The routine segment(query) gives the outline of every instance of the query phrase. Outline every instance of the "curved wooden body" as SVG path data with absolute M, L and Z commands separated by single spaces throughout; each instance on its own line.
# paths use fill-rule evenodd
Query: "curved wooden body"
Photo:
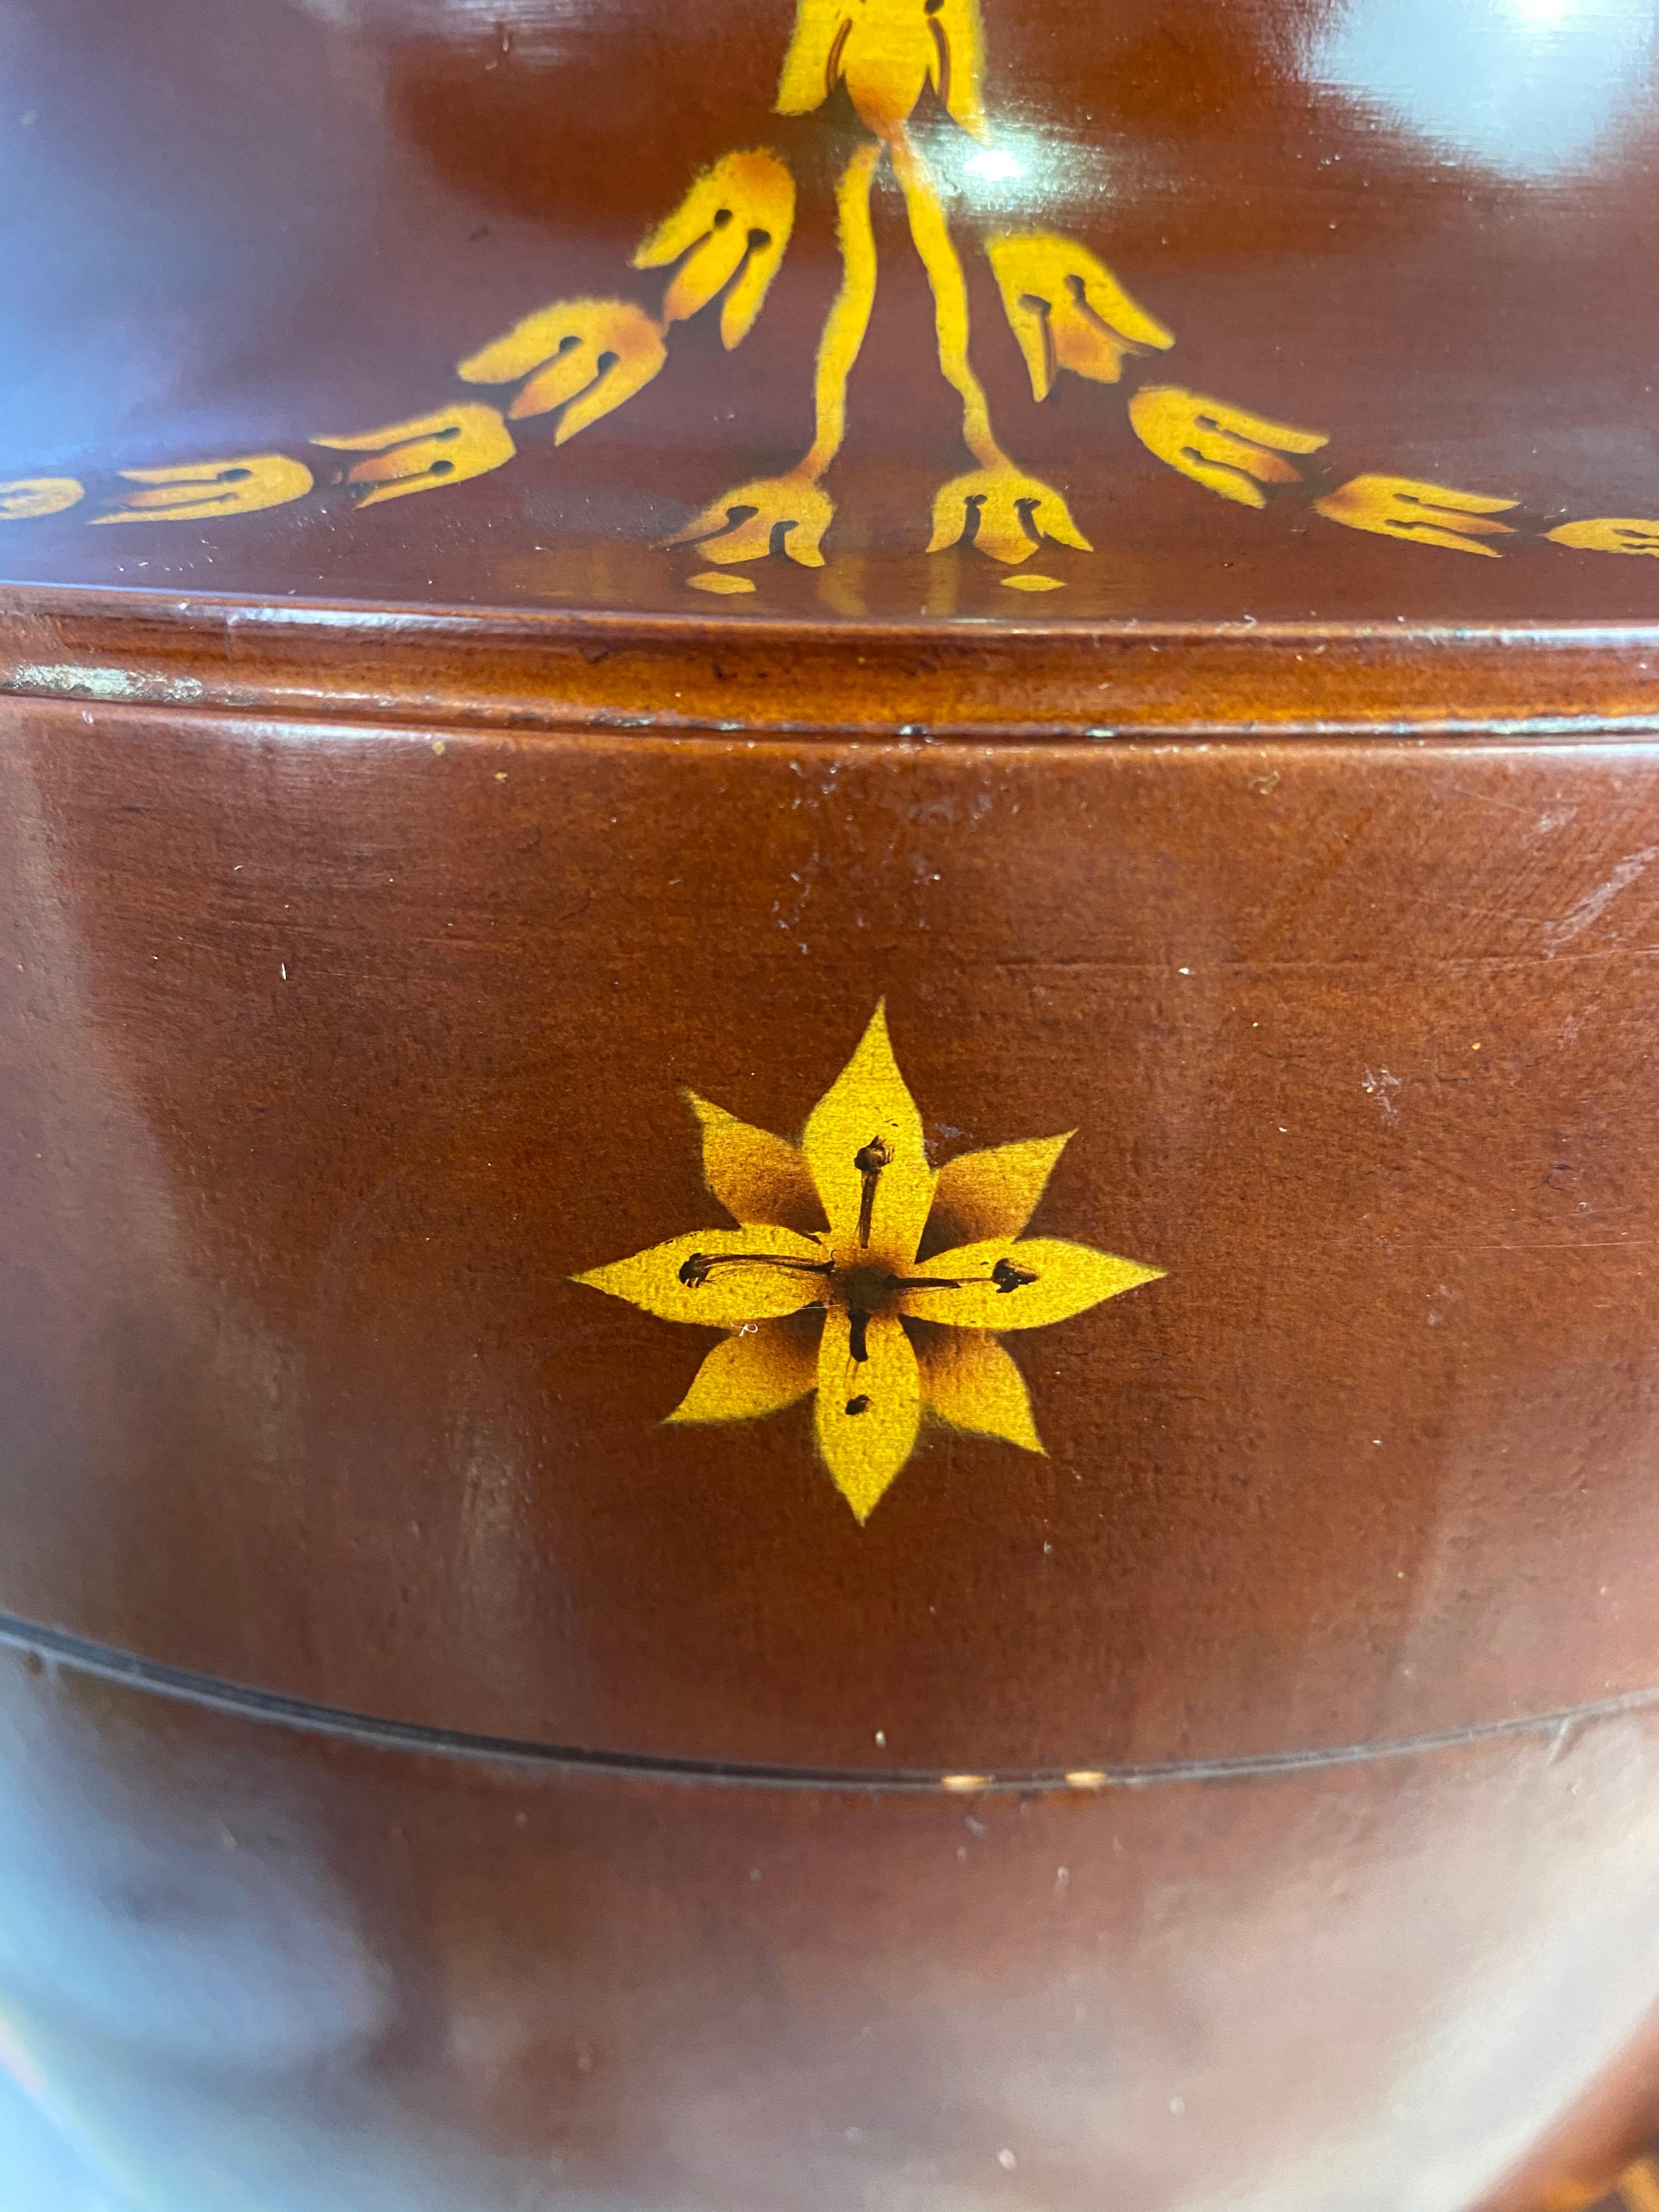
M 10 15 L 35 106 L 0 600 L 0 2008 L 7 2063 L 121 2203 L 173 2212 L 627 2203 L 663 2212 L 1123 2204 L 1528 2212 L 1587 2204 L 1658 2118 L 1653 1055 L 1659 487 L 1652 469 L 1648 88 L 1636 7 L 1602 9 L 1595 39 L 1489 10 L 1480 99 L 1448 106 L 1427 22 L 1379 47 L 1367 9 L 1111 7 L 853 12 L 513 15 L 401 4 L 216 20 L 150 5 Z

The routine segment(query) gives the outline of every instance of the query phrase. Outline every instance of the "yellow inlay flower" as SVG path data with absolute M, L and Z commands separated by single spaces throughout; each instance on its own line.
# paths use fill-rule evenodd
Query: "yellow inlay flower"
M 799 0 L 794 33 L 785 60 L 775 104 L 781 114 L 804 114 L 816 110 L 843 80 L 857 113 L 878 138 L 887 139 L 908 120 L 928 82 L 950 115 L 967 132 L 983 138 L 987 131 L 981 96 L 983 40 L 977 0 Z
M 748 1419 L 781 1410 L 815 1392 L 817 1445 L 835 1483 L 862 1524 L 910 1456 L 926 1411 L 953 1426 L 1042 1451 L 1022 1374 L 993 1332 L 1048 1325 L 1158 1277 L 1162 1270 L 1071 1243 L 1022 1235 L 1068 1136 L 1025 1141 L 957 1158 L 936 1173 L 926 1158 L 921 1119 L 892 1055 L 884 1007 L 879 1006 L 851 1060 L 811 1113 L 799 1146 L 745 1123 L 692 1093 L 708 1188 L 741 1226 L 695 1231 L 574 1279 L 671 1321 L 708 1323 L 731 1332 L 707 1357 L 671 1422 L 702 1423 Z M 928 1226 L 960 1242 L 925 1261 L 916 1257 Z

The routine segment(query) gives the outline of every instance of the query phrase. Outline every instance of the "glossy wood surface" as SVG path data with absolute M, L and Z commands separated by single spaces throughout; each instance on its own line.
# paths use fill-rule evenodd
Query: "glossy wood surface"
M 507 0 L 487 11 L 422 0 L 8 0 L 11 215 L 5 242 L 4 475 L 82 479 L 88 500 L 64 515 L 0 526 L 0 573 L 21 580 L 449 604 L 684 611 L 697 558 L 656 544 L 726 489 L 787 465 L 811 431 L 813 351 L 837 281 L 833 185 L 861 130 L 843 88 L 811 115 L 773 112 L 793 20 L 788 0 L 559 9 Z M 1656 114 L 1650 0 L 1539 9 L 1519 1 L 1232 0 L 1194 13 L 1188 0 L 1027 0 L 986 8 L 983 143 L 925 94 L 915 120 L 961 245 L 977 372 L 1010 450 L 1067 496 L 1096 556 L 1044 545 L 1054 620 L 1645 621 L 1659 616 L 1659 566 L 1548 544 L 1541 533 L 1571 519 L 1659 514 L 1653 410 Z M 628 403 L 556 449 L 550 417 L 517 422 L 518 459 L 488 475 L 363 510 L 320 435 L 350 435 L 483 395 L 456 364 L 547 301 L 595 295 L 656 307 L 663 274 L 628 264 L 700 171 L 732 149 L 775 148 L 799 185 L 793 238 L 754 330 L 728 353 L 709 309 L 674 328 L 667 367 Z M 1017 608 L 994 561 L 926 549 L 933 491 L 963 464 L 951 395 L 935 358 L 928 284 L 890 187 L 873 203 L 880 287 L 853 380 L 825 568 L 765 561 L 727 619 L 1008 620 Z M 981 246 L 1005 231 L 1075 238 L 1176 335 L 1174 349 L 1129 361 L 1116 387 L 1066 373 L 1037 405 Z M 1130 430 L 1125 401 L 1153 375 L 1329 441 L 1258 514 L 1158 462 Z M 86 526 L 126 491 L 115 471 L 276 449 L 303 459 L 319 483 L 301 503 L 214 522 Z M 1311 512 L 1311 492 L 1376 471 L 1519 503 L 1501 560 L 1362 535 Z
M 227 724 L 210 715 L 39 703 L 12 710 L 3 805 L 14 1210 L 4 1345 L 13 1440 L 0 1605 L 177 1664 L 429 1724 L 651 1754 L 841 1767 L 1053 1768 L 1261 1753 L 1480 1726 L 1650 1685 L 1654 1323 L 1645 1261 L 1659 1178 L 1649 1132 L 1655 762 L 1646 749 L 1274 746 L 928 747 L 574 736 L 538 742 Z M 798 1128 L 882 996 L 939 1156 L 1074 1127 L 1040 1223 L 1165 1267 L 1168 1280 L 1020 1347 L 1049 1456 L 941 1434 L 861 1530 L 818 1469 L 799 1413 L 743 1427 L 663 1428 L 714 1337 L 615 1305 L 568 1279 L 596 1263 L 722 1218 L 704 1188 L 685 1085 L 772 1129 Z
M 578 1776 L 531 1762 L 459 1761 L 182 1705 L 5 1656 L 0 1865 L 14 1912 L 1 1980 L 9 2046 L 47 2081 L 71 2084 L 75 2139 L 149 2212 L 240 2212 L 246 2204 L 398 2212 L 411 2200 L 489 2212 L 541 2204 L 1041 2206 L 1129 2197 L 1152 2209 L 1219 2202 L 1310 2211 L 1413 2203 L 1531 2209 L 1596 2183 L 1654 2120 L 1652 1717 L 1325 1773 L 1102 1792 L 878 1795 Z
M 0 637 L 0 2057 L 125 2212 L 1583 2212 L 1659 2121 L 1654 1243 L 1659 753 L 1654 10 L 1649 2 L 1017 1 L 937 6 L 617 8 L 404 0 L 6 5 Z M 1021 1209 L 945 1267 L 955 1160 L 1036 1142 Z M 696 1397 L 760 1328 L 798 1402 Z M 928 1418 L 866 1486 L 869 1455 L 910 1346 Z M 730 1263 L 776 1303 L 715 1326 L 688 1299 Z M 996 1301 L 1094 1271 L 1095 1291 L 1029 1329 Z M 896 1261 L 862 1254 L 906 1190 L 937 1205 Z M 951 1335 L 994 1346 L 979 1397 L 945 1360 Z M 861 1247 L 825 1192 L 858 1174 Z M 617 1266 L 682 1237 L 645 1291 Z M 741 1175 L 699 1140 L 739 1116 Z M 775 1175 L 781 1211 L 721 1205 Z M 955 1332 L 903 1300 L 963 1297 Z

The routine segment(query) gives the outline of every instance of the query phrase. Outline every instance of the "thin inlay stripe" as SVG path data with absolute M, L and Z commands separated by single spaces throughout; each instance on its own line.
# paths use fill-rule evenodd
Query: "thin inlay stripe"
M 605 1750 L 424 1725 L 315 1703 L 185 1669 L 0 1613 L 0 1644 L 36 1655 L 71 1670 L 241 1717 L 423 1754 L 600 1775 L 696 1784 L 909 1795 L 1079 1791 L 1249 1779 L 1417 1757 L 1510 1737 L 1569 1734 L 1583 1726 L 1659 1707 L 1659 1687 L 1639 1690 L 1551 1712 L 1518 1716 L 1449 1730 L 1281 1753 L 1157 1763 L 1003 1768 L 991 1771 L 821 1767 L 684 1759 Z

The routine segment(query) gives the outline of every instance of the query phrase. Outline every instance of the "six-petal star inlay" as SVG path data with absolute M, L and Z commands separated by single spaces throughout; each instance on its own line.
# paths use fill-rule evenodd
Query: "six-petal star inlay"
M 1028 1140 L 960 1156 L 936 1171 L 927 1159 L 921 1118 L 894 1059 L 884 1008 L 879 1005 L 854 1056 L 809 1116 L 799 1146 L 750 1125 L 690 1093 L 701 1128 L 706 1182 L 739 1226 L 692 1231 L 574 1279 L 671 1321 L 712 1325 L 729 1332 L 708 1354 L 670 1422 L 726 1422 L 768 1415 L 816 1394 L 816 1440 L 830 1477 L 862 1524 L 915 1450 L 925 1413 L 957 1427 L 1042 1452 L 1024 1380 L 998 1334 L 1062 1321 L 1161 1275 L 1163 1270 L 1073 1243 L 1023 1235 L 1069 1135 Z M 925 1259 L 918 1258 L 930 1223 L 961 1240 Z

